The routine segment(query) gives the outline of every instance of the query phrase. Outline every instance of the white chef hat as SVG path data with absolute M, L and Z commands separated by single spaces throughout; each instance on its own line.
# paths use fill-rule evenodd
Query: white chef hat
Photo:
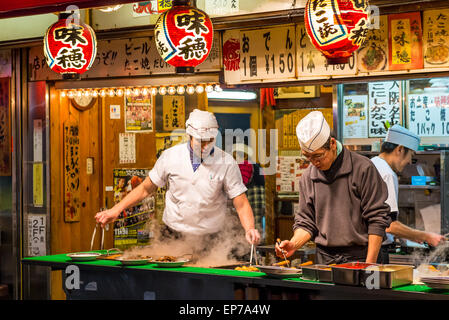
M 190 114 L 188 119 L 186 122 L 186 133 L 191 136 L 199 140 L 203 140 L 216 138 L 218 131 L 218 124 L 216 119 L 213 113 L 208 112 L 197 109 L 194 109 Z
M 420 137 L 403 127 L 399 125 L 395 124 L 388 130 L 385 142 L 388 142 L 403 146 L 415 151 L 417 151 L 420 144 Z
M 323 115 L 320 111 L 312 111 L 305 117 L 299 122 L 296 128 L 296 132 L 299 143 L 302 149 L 307 152 L 313 152 L 322 147 L 328 140 L 330 136 L 330 128 Z

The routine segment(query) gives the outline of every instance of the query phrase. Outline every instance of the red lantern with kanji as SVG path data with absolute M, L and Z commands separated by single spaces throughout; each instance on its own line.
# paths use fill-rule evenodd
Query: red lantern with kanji
M 44 38 L 44 52 L 48 64 L 51 69 L 56 72 L 62 74 L 64 79 L 78 79 L 80 75 L 90 69 L 96 57 L 97 44 L 95 34 L 91 27 L 79 21 L 79 15 L 75 13 L 61 13 L 57 22 L 49 27 Z
M 353 54 L 365 41 L 369 23 L 368 0 L 308 0 L 305 10 L 305 24 L 308 35 L 315 47 L 326 57 L 329 64 L 341 64 L 348 63 L 350 58 Z
M 169 64 L 175 66 L 177 73 L 193 73 L 195 67 L 205 61 L 211 50 L 213 39 L 213 28 L 211 20 L 205 12 L 191 6 L 189 0 L 174 0 L 172 8 L 160 15 L 155 27 L 155 36 L 156 46 L 161 57 Z

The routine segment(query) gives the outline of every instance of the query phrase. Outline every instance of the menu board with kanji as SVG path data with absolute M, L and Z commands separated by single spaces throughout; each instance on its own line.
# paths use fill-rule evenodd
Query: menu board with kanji
M 169 131 L 185 128 L 185 96 L 172 95 L 174 96 L 163 96 L 163 131 Z
M 373 72 L 388 71 L 388 16 L 379 16 L 379 28 L 373 28 L 368 30 L 366 40 L 357 53 L 358 63 L 358 68 L 360 72 Z
M 64 124 L 64 187 L 64 218 L 65 222 L 76 222 L 80 221 L 80 154 L 79 121 L 72 119 L 74 120 L 67 120 Z
M 368 138 L 368 119 L 367 115 L 368 111 L 368 97 L 365 95 L 352 95 L 343 97 L 343 138 Z
M 422 94 L 408 94 L 408 124 L 409 130 L 422 137 L 449 137 L 449 93 L 424 93 Z
M 439 10 L 424 11 L 423 16 L 423 25 L 424 35 L 423 39 L 424 45 L 423 44 L 424 54 L 424 68 L 449 67 L 449 9 L 441 9 Z
M 349 63 L 343 64 L 329 65 L 325 56 L 317 49 L 315 47 L 310 40 L 304 24 L 298 24 L 296 30 L 297 28 L 297 59 L 298 77 L 316 77 L 346 75 L 355 75 L 357 71 L 357 66 L 356 62 L 357 52 L 349 59 Z
M 296 48 L 295 37 L 295 26 L 283 27 L 245 31 L 240 32 L 241 55 L 240 64 L 240 80 L 266 79 L 281 79 L 294 78 L 296 75 L 296 65 L 295 52 Z
M 422 39 L 421 12 L 414 12 L 412 13 L 394 14 L 388 16 L 389 22 L 389 70 L 399 70 L 422 69 L 424 66 L 423 60 Z
M 308 167 L 310 163 L 304 158 L 297 156 L 277 156 L 276 183 L 276 193 L 295 193 L 299 192 L 299 178 Z
M 385 137 L 387 132 L 386 126 L 388 122 L 391 126 L 400 123 L 401 110 L 400 105 L 400 89 L 398 81 L 390 81 L 386 82 L 372 82 L 368 83 L 369 93 L 369 138 L 376 138 Z

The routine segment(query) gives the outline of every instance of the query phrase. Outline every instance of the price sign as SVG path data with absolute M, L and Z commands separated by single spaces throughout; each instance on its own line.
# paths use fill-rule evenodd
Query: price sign
M 408 98 L 408 105 L 409 109 L 408 116 L 409 129 L 416 134 L 422 137 L 445 137 L 449 136 L 449 94 L 432 94 L 411 94 Z
M 240 62 L 240 80 L 271 79 L 280 79 L 295 78 L 296 72 L 295 52 L 296 48 L 295 41 L 295 27 L 283 27 L 240 32 L 241 57 Z
M 304 23 L 297 26 L 297 58 L 298 78 L 309 77 L 322 77 L 344 75 L 355 75 L 357 70 L 356 61 L 356 53 L 352 56 L 347 64 L 328 65 L 327 60 L 321 52 L 317 50 L 310 40 L 307 34 Z

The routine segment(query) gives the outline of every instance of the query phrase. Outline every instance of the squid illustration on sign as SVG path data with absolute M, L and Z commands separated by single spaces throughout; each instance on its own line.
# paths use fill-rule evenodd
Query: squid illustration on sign
M 307 32 L 313 44 L 327 58 L 329 65 L 348 63 L 350 58 L 357 49 L 364 43 L 369 27 L 368 0 L 308 0 L 305 10 L 305 23 Z
M 155 40 L 158 51 L 164 61 L 176 67 L 176 73 L 193 73 L 195 67 L 205 61 L 211 51 L 213 40 L 213 28 L 211 20 L 206 13 L 196 8 L 190 6 L 190 0 L 174 0 L 172 8 L 160 15 L 155 27 Z

